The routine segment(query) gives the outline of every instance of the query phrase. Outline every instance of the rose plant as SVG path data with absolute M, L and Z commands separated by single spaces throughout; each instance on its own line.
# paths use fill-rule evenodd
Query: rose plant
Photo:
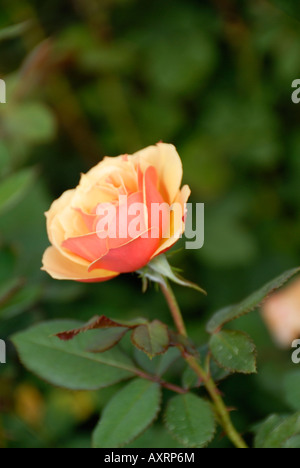
M 227 323 L 259 307 L 270 294 L 299 272 L 298 268 L 285 272 L 236 305 L 227 306 L 213 315 L 207 324 L 208 344 L 195 343 L 189 338 L 181 312 L 169 283 L 202 289 L 179 276 L 169 264 L 166 253 L 185 231 L 186 203 L 190 194 L 189 186 L 182 186 L 182 166 L 180 158 L 174 146 L 160 143 L 133 154 L 106 158 L 82 177 L 77 188 L 66 192 L 54 202 L 46 215 L 50 245 L 43 256 L 43 269 L 56 279 L 84 282 L 103 282 L 114 278 L 122 273 L 136 272 L 142 278 L 144 291 L 149 282 L 158 284 L 167 301 L 175 325 L 172 329 L 158 319 L 151 321 L 140 317 L 132 321 L 115 320 L 100 313 L 86 324 L 73 320 L 53 321 L 42 323 L 12 337 L 24 366 L 51 383 L 70 389 L 95 390 L 125 381 L 129 381 L 108 403 L 93 434 L 93 446 L 99 448 L 116 448 L 126 445 L 149 427 L 161 410 L 161 391 L 166 390 L 173 393 L 164 410 L 165 426 L 183 447 L 203 447 L 212 441 L 219 426 L 236 448 L 247 448 L 251 434 L 241 435 L 233 425 L 229 411 L 218 388 L 218 382 L 234 373 L 253 373 L 257 372 L 255 346 L 250 337 L 243 332 L 224 328 Z M 285 416 L 274 416 L 255 428 L 255 447 L 283 447 L 292 445 L 300 434 L 299 413 Z M 125 353 L 121 343 L 125 335 L 130 335 L 132 345 L 151 359 L 160 355 L 160 365 L 156 372 L 150 373 L 135 361 L 130 353 Z M 165 373 L 179 359 L 184 359 L 185 367 L 181 384 L 166 380 Z M 154 205 L 159 208 L 157 216 L 152 209 Z

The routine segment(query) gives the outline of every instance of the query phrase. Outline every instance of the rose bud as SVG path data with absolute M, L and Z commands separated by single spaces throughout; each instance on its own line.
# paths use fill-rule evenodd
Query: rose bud
M 190 189 L 186 185 L 181 188 L 182 174 L 182 163 L 174 145 L 160 143 L 155 146 L 148 147 L 132 155 L 123 155 L 116 157 L 107 157 L 87 173 L 83 175 L 77 188 L 67 191 L 54 203 L 46 214 L 48 235 L 52 246 L 47 249 L 43 258 L 43 269 L 56 279 L 86 282 L 98 282 L 108 280 L 122 273 L 133 272 L 142 268 L 153 258 L 172 247 L 185 230 L 186 203 L 190 194 Z

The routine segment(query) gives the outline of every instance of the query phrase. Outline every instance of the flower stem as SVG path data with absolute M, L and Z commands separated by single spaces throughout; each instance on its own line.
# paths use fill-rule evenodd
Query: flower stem
M 205 386 L 213 401 L 222 426 L 226 433 L 228 437 L 237 448 L 248 448 L 245 442 L 240 435 L 236 430 L 233 425 L 231 421 L 229 413 L 220 395 L 215 383 L 211 377 L 204 371 L 197 361 L 195 357 L 188 355 L 185 358 L 186 361 L 198 376 L 202 379 Z
M 184 321 L 178 304 L 175 296 L 169 284 L 165 278 L 165 282 L 160 284 L 163 293 L 165 297 L 172 315 L 174 321 L 177 329 L 180 334 L 186 337 L 187 337 L 187 333 Z
M 215 410 L 222 426 L 228 437 L 237 448 L 248 448 L 245 442 L 233 425 L 228 411 L 215 383 L 209 374 L 201 366 L 195 357 L 184 350 L 182 350 L 183 357 L 189 366 L 193 369 L 196 374 L 202 381 L 214 404 Z M 183 318 L 178 304 L 174 294 L 168 282 L 166 281 L 160 286 L 169 306 L 171 313 L 177 329 L 180 334 L 187 337 L 187 333 Z

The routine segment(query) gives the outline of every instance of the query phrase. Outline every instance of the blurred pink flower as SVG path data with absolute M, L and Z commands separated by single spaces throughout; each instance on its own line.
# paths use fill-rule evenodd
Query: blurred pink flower
M 294 340 L 300 337 L 300 280 L 298 279 L 283 290 L 272 295 L 263 306 L 262 313 L 264 319 L 271 333 L 278 344 L 283 347 L 290 347 Z

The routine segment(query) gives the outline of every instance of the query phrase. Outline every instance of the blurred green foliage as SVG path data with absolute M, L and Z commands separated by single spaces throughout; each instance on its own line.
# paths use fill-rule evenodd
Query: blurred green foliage
M 172 0 L 144 2 L 136 0 L 75 0 L 64 2 L 26 0 L 4 1 L 0 14 L 0 75 L 7 83 L 7 104 L 0 104 L 0 335 L 4 339 L 31 324 L 53 318 L 88 320 L 92 315 L 105 314 L 113 318 L 131 319 L 142 315 L 172 324 L 163 298 L 153 289 L 142 296 L 140 281 L 131 274 L 97 286 L 55 282 L 39 270 L 43 252 L 48 244 L 43 213 L 58 195 L 77 184 L 80 172 L 85 172 L 105 155 L 129 153 L 160 140 L 175 143 L 183 159 L 184 181 L 191 185 L 193 202 L 205 202 L 205 246 L 199 251 L 181 251 L 171 259 L 193 281 L 197 282 L 208 291 L 208 298 L 180 287 L 176 289 L 192 337 L 199 345 L 205 338 L 204 323 L 211 313 L 221 307 L 236 302 L 268 280 L 287 269 L 300 264 L 300 165 L 299 108 L 291 102 L 291 82 L 300 76 L 300 34 L 296 4 L 292 1 L 213 0 L 205 2 Z M 0 366 L 0 447 L 90 447 L 90 432 L 97 422 L 99 413 L 121 385 L 85 394 L 53 388 L 26 371 L 18 361 L 14 348 L 9 344 L 7 364 Z M 248 331 L 258 346 L 258 376 L 235 376 L 221 385 L 229 403 L 240 409 L 233 417 L 241 431 L 273 413 L 299 409 L 298 396 L 290 390 L 300 380 L 290 361 L 290 353 L 276 349 L 258 314 L 240 318 L 233 326 Z M 177 446 L 158 422 L 130 447 L 172 447 Z M 176 382 L 182 370 L 179 365 L 172 368 L 171 378 Z M 226 446 L 220 435 L 212 446 Z M 281 5 L 290 16 L 276 7 Z

